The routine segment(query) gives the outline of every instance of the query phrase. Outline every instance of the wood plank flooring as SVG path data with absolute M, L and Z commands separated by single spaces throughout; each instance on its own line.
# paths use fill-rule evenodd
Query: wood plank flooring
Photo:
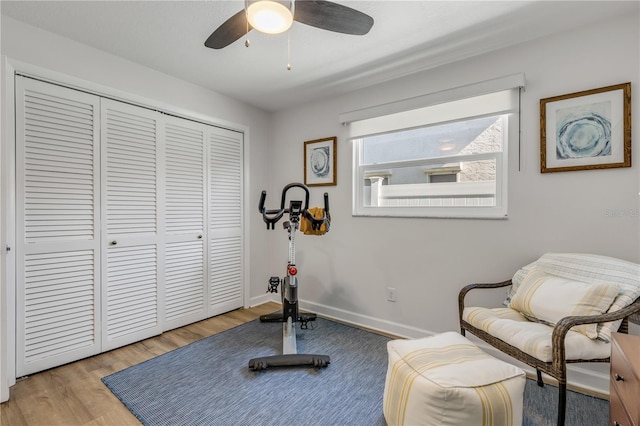
M 139 421 L 132 415 L 101 381 L 103 377 L 193 342 L 255 319 L 264 314 L 279 310 L 280 304 L 268 303 L 249 309 L 240 309 L 180 328 L 170 331 L 149 339 L 66 365 L 38 373 L 18 381 L 10 390 L 10 401 L 0 404 L 0 425 L 7 426 L 36 425 L 49 426 L 62 425 L 66 426 L 81 425 L 140 425 Z

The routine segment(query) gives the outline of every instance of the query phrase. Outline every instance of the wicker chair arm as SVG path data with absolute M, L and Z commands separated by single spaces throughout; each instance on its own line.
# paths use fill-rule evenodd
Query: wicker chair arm
M 464 301 L 465 297 L 471 290 L 478 289 L 487 289 L 504 287 L 508 286 L 512 284 L 511 280 L 501 282 L 493 283 L 478 283 L 470 284 L 462 288 L 459 294 L 458 302 L 459 312 L 459 316 L 461 320 L 462 315 L 464 308 Z
M 633 302 L 633 303 L 626 307 L 616 311 L 598 315 L 586 316 L 571 316 L 563 318 L 554 325 L 552 337 L 552 347 L 554 368 L 558 368 L 565 363 L 565 346 L 564 344 L 566 335 L 572 327 L 583 324 L 603 323 L 623 319 L 636 312 L 640 312 L 640 297 Z

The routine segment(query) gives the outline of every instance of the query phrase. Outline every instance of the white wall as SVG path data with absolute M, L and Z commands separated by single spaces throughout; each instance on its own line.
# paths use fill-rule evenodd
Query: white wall
M 10 64 L 22 64 L 82 80 L 120 93 L 133 101 L 146 100 L 152 105 L 170 107 L 170 111 L 248 130 L 246 176 L 249 190 L 247 206 L 251 212 L 256 211 L 261 182 L 269 182 L 269 167 L 264 161 L 269 151 L 271 114 L 210 90 L 186 82 L 101 51 L 2 16 L 1 37 L 3 59 Z M 259 231 L 254 237 L 250 236 L 248 263 L 250 267 L 246 282 L 254 282 L 251 277 L 264 277 L 268 260 L 264 255 L 267 250 L 267 236 Z M 263 222 L 257 213 L 247 216 L 250 231 L 262 230 Z M 261 283 L 250 290 L 250 299 L 245 301 L 248 306 L 252 299 L 263 297 L 265 285 Z M 9 344 L 2 343 L 0 359 L 5 362 L 5 355 L 12 359 L 14 350 L 9 338 Z M 12 102 L 3 90 L 2 108 L 3 112 L 3 130 L 6 118 L 7 102 Z M 11 312 L 0 312 L 1 323 L 4 331 Z M 7 378 L 3 376 L 0 380 L 0 396 L 5 397 L 4 391 Z M 3 132 L 2 143 L 4 148 L 14 142 Z M 4 87 L 6 69 L 2 67 L 2 83 Z M 10 370 L 8 382 L 12 382 Z
M 548 251 L 574 251 L 598 253 L 635 261 L 640 261 L 640 228 L 638 216 L 609 217 L 606 210 L 637 211 L 640 186 L 638 168 L 539 174 L 539 98 L 632 81 L 634 105 L 640 105 L 639 64 L 640 49 L 638 16 L 625 17 L 602 23 L 596 30 L 584 28 L 448 65 L 342 96 L 302 106 L 271 115 L 224 96 L 149 69 L 117 57 L 37 29 L 2 16 L 2 54 L 15 60 L 72 76 L 201 115 L 244 125 L 250 129 L 248 214 L 250 229 L 250 274 L 252 300 L 262 300 L 269 275 L 282 276 L 287 255 L 286 233 L 279 229 L 267 232 L 256 208 L 261 189 L 268 189 L 270 201 L 279 200 L 280 188 L 291 181 L 303 181 L 303 141 L 338 135 L 338 186 L 312 188 L 312 205 L 320 205 L 323 191 L 331 194 L 332 230 L 323 237 L 300 236 L 297 240 L 297 262 L 300 269 L 300 295 L 304 306 L 326 314 L 406 335 L 413 335 L 457 329 L 457 295 L 460 288 L 470 282 L 503 280 L 510 277 L 517 268 Z M 509 220 L 472 220 L 359 218 L 351 216 L 351 147 L 337 118 L 339 113 L 514 73 L 525 72 L 529 83 L 522 99 L 522 167 L 519 171 L 517 146 L 510 147 Z M 386 302 L 386 286 L 397 288 L 397 303 Z M 633 131 L 634 164 L 640 151 L 637 124 Z M 635 111 L 633 121 L 640 124 Z
M 640 219 L 636 213 L 613 218 L 606 213 L 611 210 L 638 212 L 640 132 L 638 116 L 640 101 L 639 55 L 640 43 L 639 16 L 623 16 L 597 25 L 575 30 L 426 71 L 339 97 L 278 112 L 274 117 L 271 162 L 283 166 L 272 169 L 270 190 L 276 193 L 286 182 L 303 180 L 303 141 L 338 135 L 338 186 L 312 188 L 312 197 L 320 205 L 322 191 L 330 194 L 333 221 L 330 232 L 322 237 L 301 236 L 297 241 L 300 286 L 299 295 L 306 306 L 317 311 L 408 335 L 457 329 L 457 295 L 462 286 L 474 282 L 489 282 L 509 279 L 517 268 L 548 252 L 587 252 L 640 262 Z M 517 142 L 509 148 L 509 218 L 505 220 L 413 219 L 351 217 L 351 144 L 346 140 L 347 130 L 338 123 L 337 113 L 349 111 L 489 79 L 524 71 L 528 84 L 522 96 L 520 171 Z M 633 168 L 540 174 L 539 158 L 539 99 L 620 83 L 632 82 L 633 123 Z M 286 257 L 286 241 L 283 235 L 271 235 L 274 251 L 269 262 L 274 275 L 280 272 Z M 397 303 L 386 301 L 386 286 L 396 287 Z

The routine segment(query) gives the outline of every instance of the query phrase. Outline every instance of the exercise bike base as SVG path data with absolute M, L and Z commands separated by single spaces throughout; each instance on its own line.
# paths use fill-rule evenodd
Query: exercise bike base
M 284 322 L 284 316 L 282 312 L 277 312 L 273 313 L 260 316 L 260 322 Z M 298 315 L 297 321 L 314 321 L 317 317 L 317 315 L 312 313 L 303 313 Z
M 311 366 L 317 368 L 325 368 L 330 362 L 330 357 L 327 355 L 299 354 L 286 354 L 284 355 L 278 355 L 255 358 L 249 361 L 249 368 L 254 371 L 260 371 L 270 367 L 283 367 L 306 366 Z

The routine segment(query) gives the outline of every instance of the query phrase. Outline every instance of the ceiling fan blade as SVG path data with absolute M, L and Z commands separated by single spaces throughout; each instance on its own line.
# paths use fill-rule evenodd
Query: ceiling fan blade
M 208 38 L 204 43 L 206 47 L 216 49 L 221 49 L 231 44 L 243 36 L 253 28 L 251 26 L 247 21 L 245 10 L 243 9 L 234 15 L 217 28 Z
M 295 2 L 295 9 L 294 20 L 318 28 L 335 32 L 354 35 L 362 35 L 367 34 L 373 25 L 374 21 L 372 17 L 354 9 L 333 2 L 321 0 L 299 0 Z

